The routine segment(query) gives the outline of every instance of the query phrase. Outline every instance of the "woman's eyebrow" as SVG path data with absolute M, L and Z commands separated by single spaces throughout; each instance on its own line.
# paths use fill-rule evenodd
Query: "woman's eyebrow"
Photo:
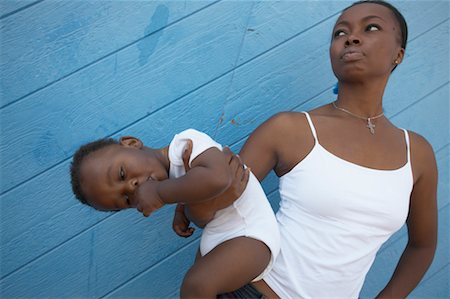
M 370 16 L 366 16 L 360 20 L 362 21 L 360 22 L 364 22 L 370 19 L 376 18 L 381 20 L 384 21 L 385 21 L 384 19 L 379 16 L 375 15 L 368 15 Z M 350 22 L 346 20 L 342 20 L 335 24 L 334 28 L 335 28 L 339 25 L 350 26 Z
M 365 17 L 361 20 L 363 21 L 367 21 L 366 20 L 375 18 L 379 19 L 383 21 L 385 21 L 384 19 L 379 16 L 375 15 L 370 15 Z

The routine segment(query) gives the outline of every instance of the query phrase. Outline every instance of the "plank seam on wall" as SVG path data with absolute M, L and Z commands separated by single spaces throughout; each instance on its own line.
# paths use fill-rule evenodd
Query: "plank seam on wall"
M 441 271 L 450 264 L 450 262 L 447 261 L 447 263 L 437 270 L 432 274 L 428 277 L 422 280 L 419 284 L 420 285 L 428 281 L 438 274 Z M 440 208 L 439 210 L 443 210 L 449 206 L 450 206 L 450 203 L 449 203 Z
M 86 228 L 76 234 L 50 249 L 43 253 L 42 253 L 34 258 L 34 259 L 29 261 L 10 272 L 6 274 L 0 278 L 0 282 L 12 275 L 18 271 L 19 271 L 25 267 L 38 261 L 42 258 L 54 251 L 68 242 L 69 242 L 78 236 L 95 227 L 116 214 L 118 212 L 115 212 L 108 216 L 107 216 L 89 227 Z
M 447 143 L 447 144 L 436 150 L 435 149 L 435 154 L 437 154 L 446 149 L 450 144 L 450 143 Z
M 154 268 L 165 262 L 167 260 L 178 254 L 179 252 L 183 250 L 197 242 L 200 238 L 200 236 L 195 238 L 188 243 L 178 249 L 149 267 L 149 268 L 143 270 L 132 277 L 128 279 L 128 280 L 109 291 L 105 294 L 100 296 L 99 298 L 103 298 L 113 293 L 123 287 L 124 287 L 135 279 L 138 278 Z
M 20 97 L 0 107 L 2 109 L 19 102 L 36 93 L 61 81 L 101 61 L 122 51 L 140 42 L 148 37 L 164 30 L 176 24 L 197 13 L 214 5 L 223 0 L 217 0 L 207 5 L 184 16 L 170 23 L 165 26 L 143 36 L 133 41 L 118 48 L 113 51 L 102 56 L 64 75 L 59 78 L 48 83 Z
M 14 14 L 31 7 L 44 1 L 45 0 L 38 0 L 38 1 L 31 3 L 20 8 L 5 14 L 0 16 L 0 20 L 4 19 Z
M 448 18 L 444 20 L 437 24 L 432 27 L 428 28 L 428 29 L 417 36 L 409 41 L 408 39 L 408 42 L 412 41 L 429 32 L 433 30 L 437 27 L 449 21 L 450 18 Z
M 150 114 L 143 117 L 104 137 L 109 137 L 131 127 L 133 125 L 134 125 L 164 108 L 176 102 L 198 90 L 209 84 L 214 82 L 227 75 L 255 60 L 273 50 L 281 46 L 318 25 L 322 23 L 327 21 L 337 15 L 340 12 L 337 12 L 314 24 L 301 31 L 281 42 L 246 61 L 243 62 L 235 67 L 200 85 L 194 89 L 182 95 L 161 107 L 157 109 Z M 70 159 L 71 159 L 72 155 L 70 156 L 34 175 L 2 192 L 0 196 L 2 196 L 10 192 L 29 181 L 60 165 Z M 18 102 L 20 100 L 16 100 L 0 108 L 1 109 L 8 106 Z M 61 78 L 53 82 L 55 83 L 69 76 L 69 75 L 64 76 L 66 77 Z M 29 96 L 29 94 L 21 98 Z M 96 62 L 100 61 L 97 58 Z M 70 75 L 74 74 L 73 71 Z M 102 59 L 106 57 L 105 55 Z M 35 91 L 31 93 L 38 92 Z M 213 3 L 217 3 L 217 1 Z M 92 65 L 92 63 L 88 65 Z M 76 70 L 79 71 L 80 69 Z M 49 85 L 45 86 L 48 87 Z
M 419 103 L 429 96 L 438 91 L 446 86 L 450 83 L 450 81 L 448 81 L 443 84 L 439 86 L 425 95 L 421 98 L 415 101 L 401 110 L 391 116 L 387 117 L 390 119 L 396 117 L 400 114 L 407 110 L 413 106 Z
M 419 285 L 420 285 L 428 281 L 437 275 L 440 274 L 441 271 L 445 271 L 445 268 L 449 266 L 450 262 L 447 262 L 445 265 L 440 268 L 434 273 L 419 283 Z
M 296 108 L 297 110 L 300 106 L 304 105 L 313 100 L 324 94 L 325 92 L 329 92 L 331 88 L 333 88 L 334 85 L 333 85 L 324 89 L 316 94 L 305 100 L 299 104 L 285 111 L 297 111 Z M 249 132 L 251 133 L 245 135 L 241 138 L 239 139 L 229 146 L 230 147 L 231 147 L 243 141 L 243 140 L 248 138 L 252 132 Z

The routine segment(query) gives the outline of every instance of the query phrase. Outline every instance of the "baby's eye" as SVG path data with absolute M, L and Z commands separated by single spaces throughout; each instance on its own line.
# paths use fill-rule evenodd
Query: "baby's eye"
M 334 37 L 337 37 L 342 36 L 346 34 L 345 31 L 341 30 L 336 30 L 334 33 Z
M 125 172 L 123 168 L 124 167 L 120 167 L 119 172 L 119 176 L 121 180 L 125 180 Z
M 368 31 L 376 31 L 380 30 L 380 27 L 378 25 L 374 24 L 371 24 L 367 26 L 366 29 Z
M 125 195 L 125 200 L 128 206 L 132 205 L 130 203 L 130 199 L 128 195 Z

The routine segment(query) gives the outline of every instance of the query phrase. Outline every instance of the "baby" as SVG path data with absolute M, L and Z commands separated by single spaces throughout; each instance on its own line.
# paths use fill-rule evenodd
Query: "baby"
M 200 255 L 187 273 L 183 281 L 180 294 L 182 298 L 215 298 L 219 294 L 232 291 L 250 282 L 260 280 L 270 269 L 279 251 L 279 233 L 276 219 L 268 201 L 256 177 L 250 171 L 247 185 L 240 197 L 230 204 L 216 198 L 228 190 L 235 174 L 232 174 L 221 145 L 205 134 L 191 128 L 175 135 L 169 146 L 159 149 L 146 147 L 139 139 L 132 137 L 122 137 L 119 142 L 112 139 L 103 139 L 84 145 L 75 153 L 71 167 L 72 191 L 81 202 L 101 211 L 115 211 L 130 208 L 135 208 L 146 216 L 167 204 L 177 203 L 173 226 L 176 233 L 183 237 L 191 236 L 193 229 L 188 226 L 191 221 L 203 228 L 200 244 Z M 192 152 L 188 161 L 183 162 L 183 154 Z

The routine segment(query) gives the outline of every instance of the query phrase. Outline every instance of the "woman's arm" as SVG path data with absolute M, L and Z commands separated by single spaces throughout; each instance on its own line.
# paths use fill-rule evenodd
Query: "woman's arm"
M 437 239 L 437 204 L 436 200 L 437 188 L 437 170 L 436 163 L 433 151 L 431 147 L 425 139 L 415 134 L 410 134 L 411 138 L 411 160 L 413 168 L 414 178 L 414 185 L 410 200 L 410 208 L 407 220 L 408 235 L 409 239 L 406 247 L 401 257 L 392 277 L 387 285 L 376 298 L 405 298 L 418 284 L 427 270 L 433 259 L 436 247 Z
M 286 131 L 286 125 L 289 121 L 289 117 L 287 113 L 279 113 L 269 119 L 263 123 L 250 135 L 239 154 L 244 163 L 251 168 L 252 173 L 261 181 L 266 177 L 269 172 L 275 168 L 278 162 L 278 153 L 279 147 L 282 147 L 284 143 L 281 139 Z

